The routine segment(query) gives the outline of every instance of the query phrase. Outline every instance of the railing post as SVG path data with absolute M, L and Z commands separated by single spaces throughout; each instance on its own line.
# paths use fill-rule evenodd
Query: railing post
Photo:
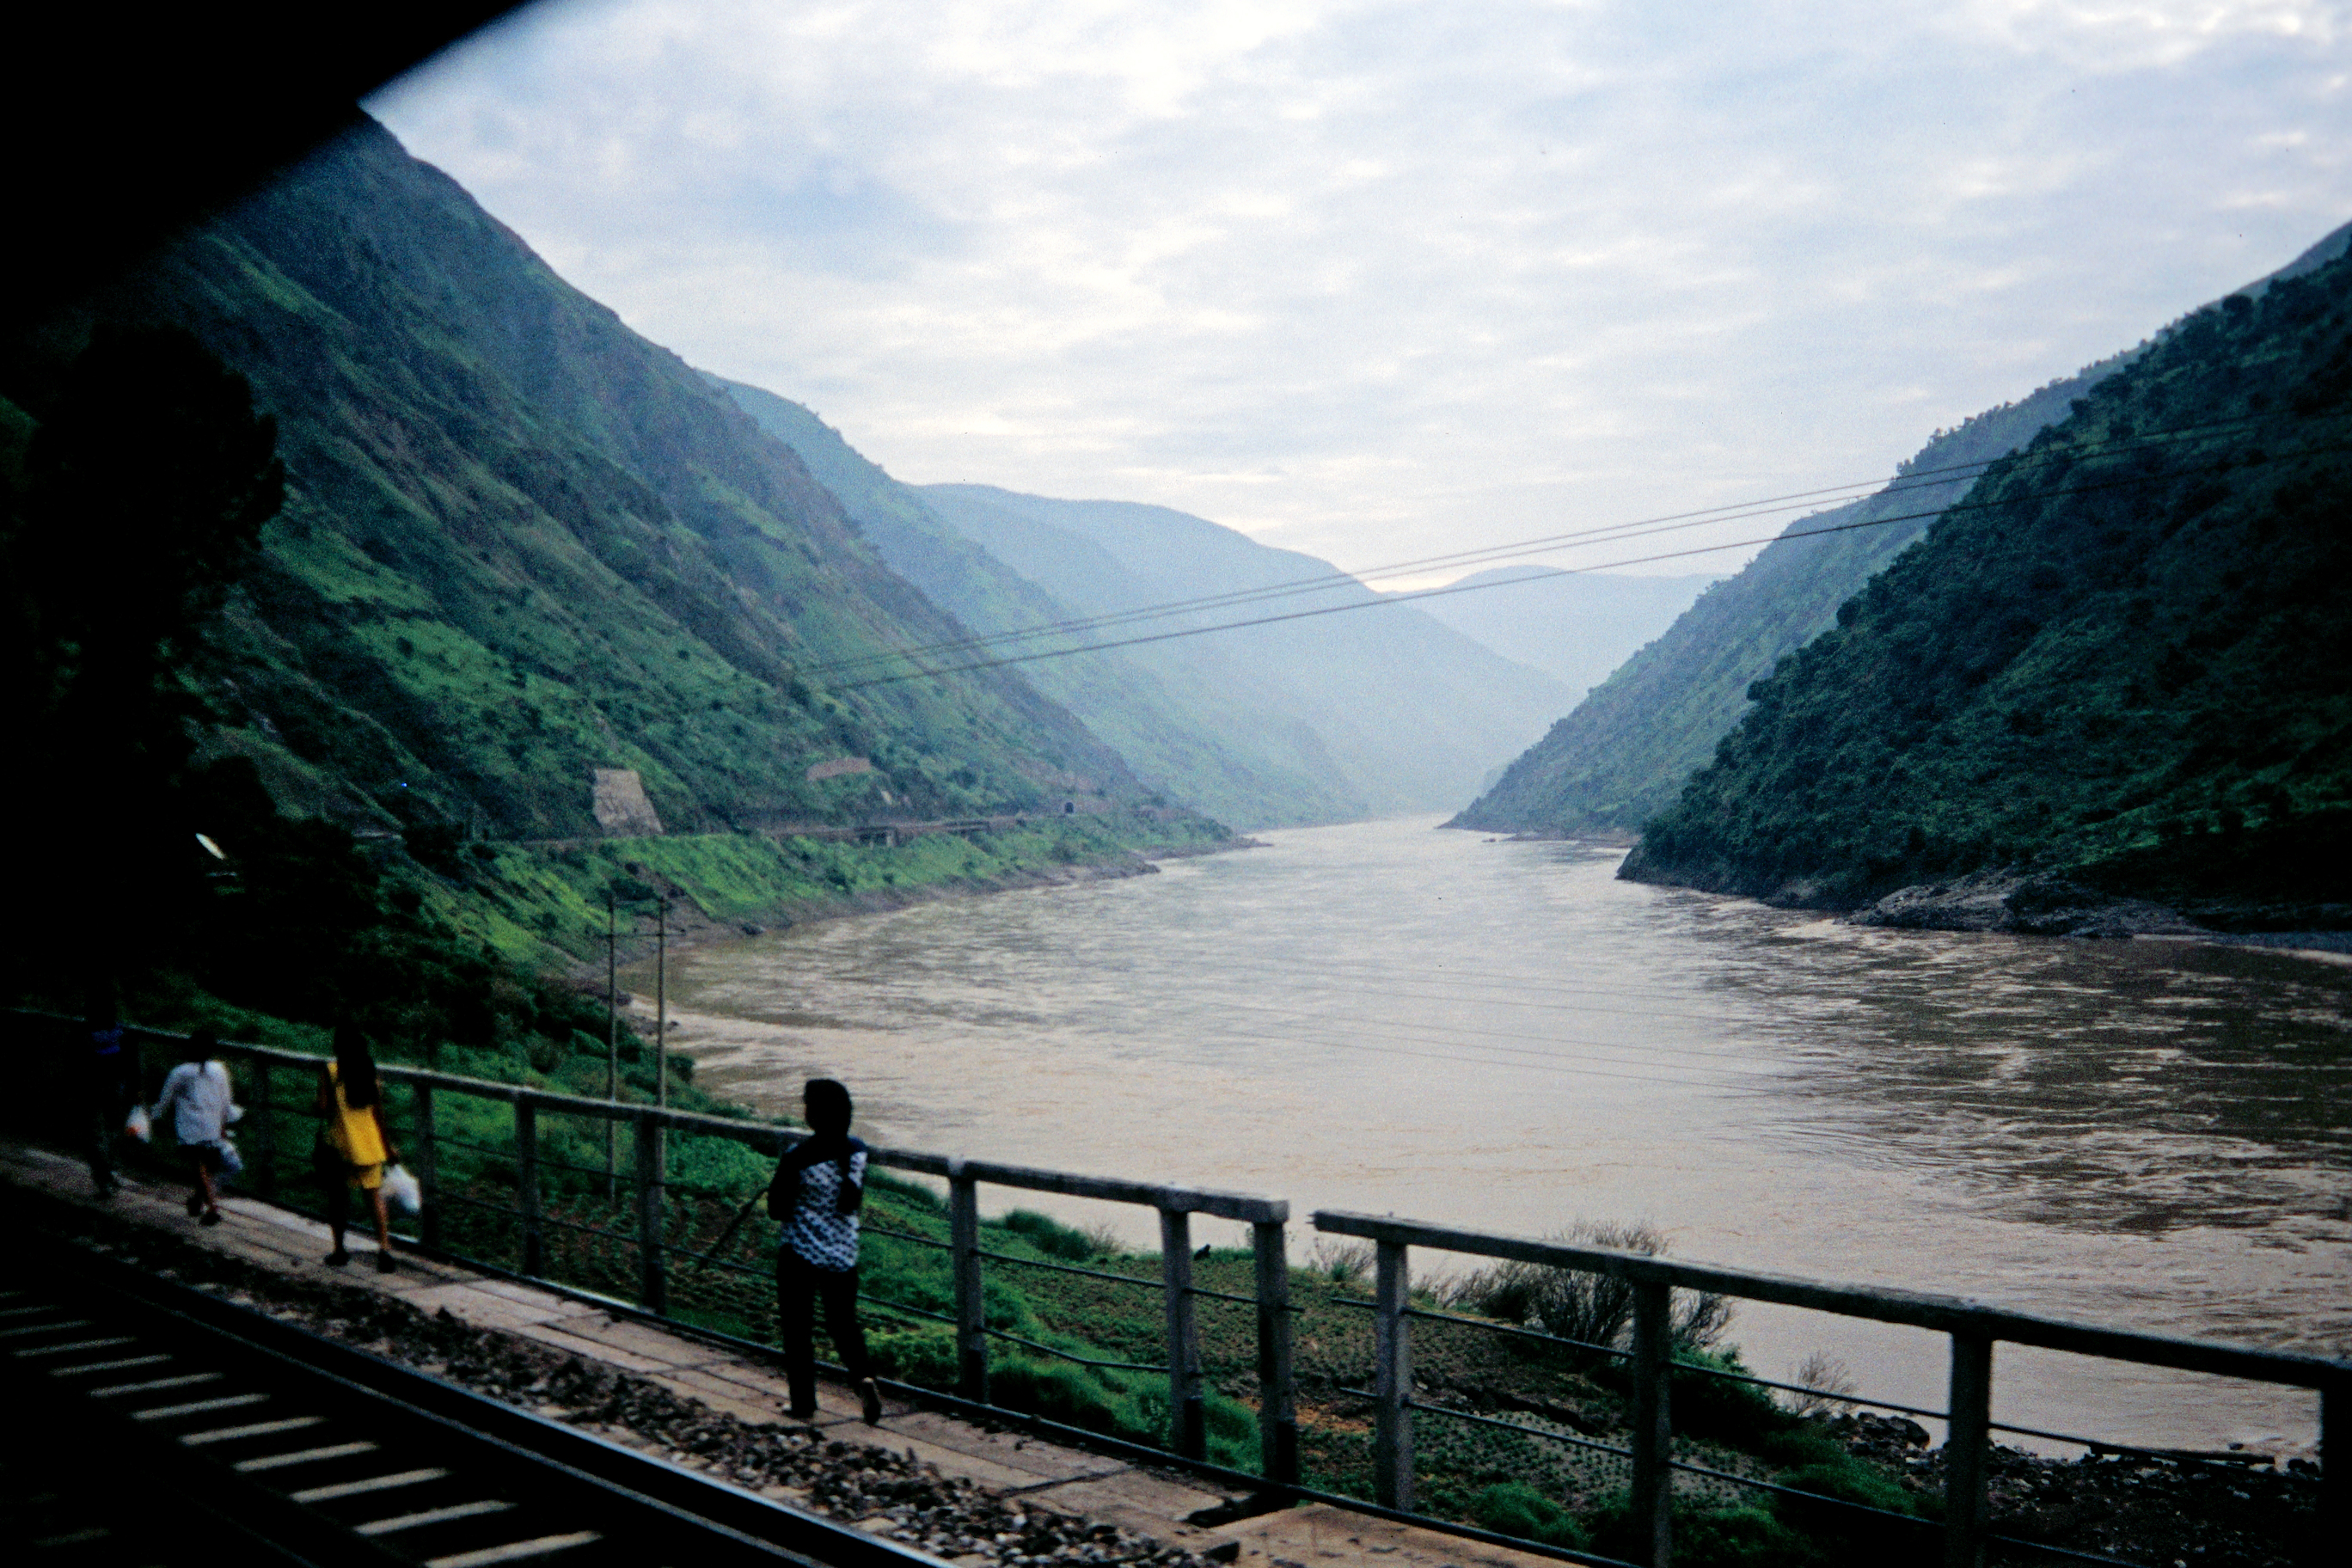
M 1261 1474 L 1270 1483 L 1288 1485 L 1297 1483 L 1299 1472 L 1293 1360 L 1293 1331 L 1289 1298 L 1290 1281 L 1284 1222 L 1256 1222 L 1253 1226 L 1260 1406 Z
M 253 1187 L 257 1197 L 272 1202 L 277 1196 L 275 1120 L 271 1065 L 267 1058 L 256 1055 L 247 1058 L 253 1068 L 252 1104 L 249 1111 L 253 1148 L 247 1163 L 253 1173 Z
M 543 1237 L 536 1101 L 522 1098 L 514 1106 L 514 1132 L 517 1152 L 518 1189 L 522 1226 L 521 1273 L 535 1278 L 544 1274 Z
M 638 1187 L 638 1242 L 640 1252 L 640 1300 L 645 1309 L 656 1315 L 667 1314 L 667 1273 L 664 1254 L 664 1197 L 666 1142 L 663 1128 L 653 1114 L 640 1108 L 635 1115 L 636 1179 Z
M 1170 1439 L 1172 1450 L 1184 1458 L 1205 1458 L 1205 1419 L 1192 1268 L 1192 1258 L 1187 1211 L 1163 1207 L 1159 1211 L 1161 1245 L 1166 1345 L 1169 1370 Z
M 962 1160 L 950 1160 L 950 1254 L 958 1352 L 958 1392 L 962 1398 L 984 1404 L 988 1397 L 987 1349 L 976 1181 L 962 1174 Z
M 1951 1365 L 1948 1404 L 1948 1424 L 1945 1450 L 1947 1480 L 1944 1568 L 1980 1568 L 1985 1559 L 1990 1512 L 1985 1466 L 1989 1432 L 1992 1367 L 1992 1342 L 1981 1333 L 1954 1332 L 1951 1337 Z
M 1409 1264 L 1406 1245 L 1383 1239 L 1376 1242 L 1374 1340 L 1375 1369 L 1374 1501 L 1384 1507 L 1410 1511 L 1415 1505 L 1415 1490 L 1409 1318 Z
M 2320 1494 L 2313 1527 L 2311 1561 L 2320 1561 L 2319 1543 L 2332 1540 L 2342 1543 L 2352 1532 L 2352 1384 L 2340 1380 L 2321 1386 L 2319 1429 Z
M 434 1087 L 422 1081 L 414 1086 L 415 1138 L 417 1153 L 417 1172 L 421 1193 L 420 1237 L 425 1247 L 437 1249 L 440 1245 L 440 1209 L 437 1163 L 437 1140 Z
M 1642 1547 L 1636 1548 L 1635 1559 L 1655 1568 L 1665 1568 L 1671 1560 L 1671 1420 L 1670 1388 L 1672 1336 L 1670 1289 L 1664 1284 L 1637 1283 L 1633 1286 L 1634 1314 L 1630 1369 L 1633 1381 L 1632 1477 L 1632 1524 Z

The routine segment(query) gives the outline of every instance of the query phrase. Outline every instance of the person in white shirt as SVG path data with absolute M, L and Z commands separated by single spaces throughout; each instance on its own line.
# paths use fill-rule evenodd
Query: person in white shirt
M 185 1205 L 190 1215 L 207 1226 L 220 1223 L 216 1178 L 226 1162 L 225 1142 L 232 1108 L 231 1084 L 225 1064 L 210 1059 L 219 1045 L 215 1032 L 200 1028 L 189 1036 L 183 1048 L 183 1059 L 167 1076 L 152 1117 L 160 1125 L 169 1117 L 179 1146 L 191 1165 L 193 1186 Z
M 859 1221 L 867 1154 L 864 1142 L 848 1135 L 854 1109 L 847 1089 L 834 1079 L 814 1079 L 804 1086 L 804 1117 L 813 1133 L 782 1156 L 768 1194 L 768 1213 L 782 1226 L 778 1252 L 778 1335 L 785 1362 L 792 1418 L 806 1419 L 816 1413 L 814 1343 L 814 1305 L 822 1300 L 827 1333 L 859 1394 L 863 1416 L 869 1426 L 881 1420 L 882 1408 L 856 1308 Z

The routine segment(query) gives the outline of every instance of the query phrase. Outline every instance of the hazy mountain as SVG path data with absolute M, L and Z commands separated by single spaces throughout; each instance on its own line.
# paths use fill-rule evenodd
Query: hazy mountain
M 1108 629 L 1100 640 L 1135 638 L 1344 605 L 1379 606 L 1140 644 L 1124 650 L 1203 726 L 1237 749 L 1320 781 L 1376 814 L 1451 808 L 1470 797 L 1496 765 L 1520 749 L 1572 700 L 1550 676 L 1505 658 L 1412 606 L 1381 606 L 1379 595 L 1319 559 L 1261 545 L 1234 531 L 1171 509 L 1125 502 L 1055 500 L 981 486 L 940 485 L 920 490 L 937 515 L 1062 602 L 1096 616 L 1314 582 L 1314 591 L 1213 606 Z
M 1662 634 L 1718 575 L 1637 576 L 1568 572 L 1538 565 L 1511 565 L 1488 569 L 1459 579 L 1447 586 L 1462 590 L 1413 600 L 1417 608 L 1497 653 L 1550 675 L 1579 699 L 1646 644 Z
M 318 153 L 247 204 L 195 231 L 60 337 L 119 323 L 181 323 L 242 374 L 278 423 L 289 500 L 226 618 L 229 677 L 214 695 L 228 721 L 205 738 L 208 751 L 249 755 L 289 807 L 383 822 L 473 821 L 511 837 L 592 833 L 591 771 L 634 768 L 670 828 L 899 813 L 969 815 L 1081 794 L 1137 804 L 1144 793 L 1116 752 L 1012 670 L 984 671 L 831 695 L 802 673 L 845 658 L 963 635 L 963 627 L 889 569 L 797 457 L 677 359 L 567 285 L 455 184 L 370 122 Z M 875 771 L 810 781 L 811 765 L 846 755 L 870 758 Z
M 1367 805 L 1328 771 L 1316 775 L 1257 747 L 1231 715 L 1193 711 L 1172 697 L 1150 670 L 1121 651 L 1036 661 L 1018 667 L 1024 679 L 1070 710 L 1124 756 L 1147 784 L 1223 821 L 1244 827 L 1335 821 L 1362 816 Z M 939 519 L 921 492 L 890 478 L 809 409 L 762 389 L 711 378 L 764 429 L 791 445 L 893 568 L 976 633 L 1009 632 L 1079 618 L 1081 615 Z M 943 662 L 958 663 L 992 657 L 987 650 L 942 650 Z
M 2342 258 L 2196 312 L 2074 405 L 2073 414 L 1994 469 L 1754 692 L 1751 710 L 1628 858 L 1624 875 L 1844 908 L 1897 888 L 1997 869 L 2042 873 L 2042 900 L 2066 899 L 2065 881 L 2199 906 L 2221 900 L 2224 918 L 2258 923 L 2352 917 L 2352 258 Z

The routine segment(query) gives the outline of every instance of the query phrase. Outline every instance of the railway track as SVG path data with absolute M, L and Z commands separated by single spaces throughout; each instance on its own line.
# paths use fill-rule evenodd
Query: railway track
M 43 1237 L 23 1237 L 0 1276 L 0 1555 L 25 1565 L 314 1564 L 319 1568 L 636 1568 L 796 1564 L 801 1568 L 939 1568 L 935 1559 L 846 1526 L 803 1513 L 198 1291 Z

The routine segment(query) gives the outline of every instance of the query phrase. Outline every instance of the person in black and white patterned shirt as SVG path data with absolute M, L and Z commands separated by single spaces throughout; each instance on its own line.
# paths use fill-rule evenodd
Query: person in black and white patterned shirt
M 811 1079 L 804 1089 L 804 1115 L 813 1134 L 782 1155 L 768 1192 L 768 1213 L 782 1226 L 777 1258 L 779 1336 L 785 1361 L 792 1417 L 804 1419 L 815 1415 L 814 1307 L 822 1299 L 828 1335 L 859 1393 L 866 1422 L 878 1423 L 882 1411 L 856 1308 L 859 1215 L 867 1155 L 864 1142 L 848 1135 L 854 1106 L 845 1087 L 834 1079 Z

